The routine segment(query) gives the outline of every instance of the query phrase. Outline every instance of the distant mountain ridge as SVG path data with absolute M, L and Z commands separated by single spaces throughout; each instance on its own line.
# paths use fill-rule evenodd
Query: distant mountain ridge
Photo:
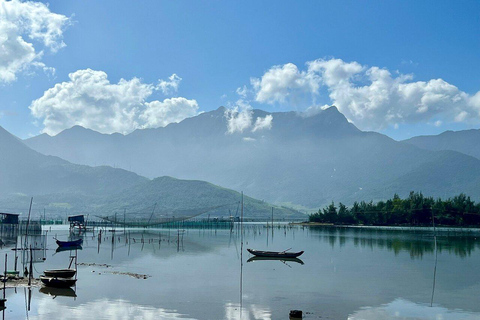
M 131 216 L 156 204 L 157 210 L 172 212 L 179 210 L 189 210 L 194 213 L 203 208 L 210 208 L 230 204 L 230 206 L 208 211 L 210 215 L 228 217 L 231 211 L 238 207 L 241 195 L 237 192 L 202 181 L 190 181 L 164 177 L 151 180 L 131 172 L 106 166 L 92 167 L 74 164 L 54 156 L 46 156 L 27 147 L 23 142 L 0 127 L 0 212 L 27 212 L 30 196 L 34 197 L 34 216 L 38 214 L 38 208 L 45 208 L 49 216 L 58 214 L 63 218 L 66 212 L 105 215 L 110 215 L 117 211 L 122 212 L 126 210 Z M 245 218 L 265 218 L 271 216 L 271 204 L 245 196 Z M 305 216 L 299 212 L 288 208 L 275 206 L 276 218 L 301 218 Z
M 452 131 L 447 131 L 438 135 L 418 136 L 402 141 L 404 142 L 418 147 L 423 149 L 436 151 L 443 150 L 450 150 L 460 152 L 480 159 L 480 129 L 470 129 L 472 130 Z
M 133 171 L 146 177 L 171 176 L 183 179 L 205 180 L 231 189 L 242 190 L 257 198 L 276 203 L 290 203 L 312 208 L 324 205 L 332 201 L 341 201 L 348 204 L 358 200 L 380 200 L 390 197 L 395 193 L 406 196 L 411 190 L 420 191 L 432 196 L 452 195 L 464 192 L 480 200 L 480 190 L 476 187 L 480 181 L 480 161 L 464 154 L 450 151 L 428 151 L 390 138 L 378 133 L 361 131 L 352 124 L 333 106 L 310 116 L 294 112 L 282 112 L 270 113 L 260 110 L 253 110 L 252 120 L 269 114 L 273 116 L 272 129 L 253 132 L 249 129 L 231 134 L 227 133 L 227 121 L 223 107 L 162 128 L 137 130 L 127 135 L 104 135 L 78 127 L 66 130 L 53 137 L 43 135 L 25 140 L 26 144 L 40 152 L 61 157 L 73 162 L 91 165 L 106 164 Z
M 34 194 L 46 194 L 54 192 L 89 194 L 98 192 L 111 193 L 117 192 L 148 179 L 122 169 L 115 169 L 105 166 L 96 167 L 92 168 L 84 165 L 75 165 L 55 156 L 46 156 L 30 149 L 23 142 L 0 127 L 0 192 L 3 197 L 17 193 Z

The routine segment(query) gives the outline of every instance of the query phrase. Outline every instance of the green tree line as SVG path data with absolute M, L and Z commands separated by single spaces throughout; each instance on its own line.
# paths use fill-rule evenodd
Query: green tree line
M 367 202 L 355 202 L 350 208 L 340 202 L 336 207 L 334 202 L 315 213 L 309 216 L 309 221 L 314 222 L 340 224 L 347 225 L 371 225 L 386 226 L 399 225 L 422 226 L 431 226 L 433 219 L 437 225 L 454 226 L 480 226 L 480 203 L 476 203 L 463 193 L 447 200 L 437 199 L 425 196 L 421 193 L 415 192 L 410 192 L 409 196 L 402 200 L 396 193 L 392 199 L 374 203 L 373 201 Z

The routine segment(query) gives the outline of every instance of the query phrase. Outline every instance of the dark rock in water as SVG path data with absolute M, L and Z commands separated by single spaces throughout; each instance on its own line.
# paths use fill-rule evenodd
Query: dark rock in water
M 290 319 L 302 319 L 303 315 L 301 310 L 291 310 L 289 314 Z

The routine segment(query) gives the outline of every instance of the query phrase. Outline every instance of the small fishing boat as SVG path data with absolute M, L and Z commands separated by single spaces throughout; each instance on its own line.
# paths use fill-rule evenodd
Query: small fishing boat
M 83 242 L 83 239 L 80 239 L 72 241 L 61 241 L 56 239 L 56 242 L 59 247 L 72 247 L 81 246 Z
M 250 249 L 247 249 L 247 251 L 254 255 L 258 257 L 264 257 L 285 258 L 296 258 L 304 253 L 304 251 L 296 252 L 286 252 L 287 250 L 281 252 L 267 251 L 262 251 Z
M 68 288 L 74 286 L 76 283 L 77 279 L 68 278 L 52 277 L 44 276 L 40 276 L 40 280 L 41 280 L 43 284 L 49 287 L 62 288 Z
M 76 274 L 76 270 L 74 269 L 49 269 L 51 270 L 46 270 L 44 271 L 44 275 L 48 277 L 70 278 Z

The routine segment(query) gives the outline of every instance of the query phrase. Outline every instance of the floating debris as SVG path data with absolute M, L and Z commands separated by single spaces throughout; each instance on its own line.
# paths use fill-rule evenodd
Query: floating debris
M 152 276 L 147 275 L 128 272 L 124 272 L 114 271 L 109 273 L 119 275 L 125 275 L 136 278 L 137 279 L 146 279 Z
M 89 263 L 78 263 L 78 265 L 85 266 L 92 266 L 101 267 L 110 268 L 113 266 L 111 265 L 105 264 Z

